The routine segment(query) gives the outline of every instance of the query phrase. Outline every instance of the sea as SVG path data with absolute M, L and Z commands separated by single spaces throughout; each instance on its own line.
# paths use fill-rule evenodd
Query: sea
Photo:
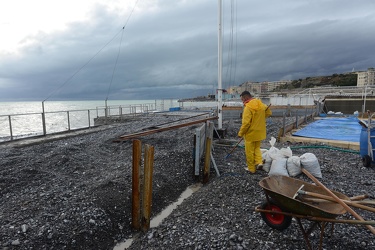
M 50 101 L 40 102 L 34 101 L 22 102 L 0 102 L 0 142 L 29 137 L 67 131 L 94 126 L 94 118 L 101 116 L 105 116 L 105 112 L 110 115 L 128 114 L 146 112 L 160 112 L 167 111 L 171 108 L 181 107 L 191 109 L 202 107 L 215 107 L 216 102 L 179 102 L 178 99 L 159 99 L 157 100 L 106 100 L 64 101 Z
M 178 99 L 157 99 L 155 100 L 93 100 L 71 101 L 48 101 L 40 102 L 34 101 L 4 102 L 0 102 L 0 142 L 7 141 L 35 136 L 44 135 L 84 128 L 88 128 L 94 126 L 94 120 L 96 117 L 108 115 L 132 114 L 145 112 L 159 112 L 168 111 L 172 108 L 195 109 L 199 109 L 203 107 L 212 108 L 217 107 L 217 101 L 205 102 L 185 101 L 180 103 Z M 278 96 L 269 98 L 265 101 L 274 105 L 283 105 L 287 104 L 296 105 L 306 105 L 313 104 L 314 100 L 311 96 L 288 98 Z M 232 102 L 224 99 L 223 104 L 227 106 L 234 105 L 243 105 L 239 100 Z

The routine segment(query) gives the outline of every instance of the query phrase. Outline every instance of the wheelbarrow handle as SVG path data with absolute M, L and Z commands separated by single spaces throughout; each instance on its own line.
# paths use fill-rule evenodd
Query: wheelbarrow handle
M 337 200 L 330 196 L 324 195 L 318 193 L 310 192 L 302 190 L 297 190 L 297 193 L 300 194 L 306 195 L 318 198 L 324 201 L 337 202 Z M 375 213 L 375 208 L 371 207 L 362 204 L 356 203 L 358 202 L 348 200 L 340 199 L 342 201 L 348 205 L 355 207 L 360 208 L 364 210 L 370 211 Z
M 360 221 L 365 221 L 363 218 L 352 209 L 344 202 L 338 197 L 329 189 L 326 187 L 317 179 L 308 171 L 306 169 L 302 168 L 301 171 L 305 174 L 319 186 L 320 186 L 332 197 L 341 205 L 345 208 L 345 210 L 352 214 L 354 217 Z M 367 228 L 374 234 L 375 234 L 375 229 L 370 225 L 366 225 Z

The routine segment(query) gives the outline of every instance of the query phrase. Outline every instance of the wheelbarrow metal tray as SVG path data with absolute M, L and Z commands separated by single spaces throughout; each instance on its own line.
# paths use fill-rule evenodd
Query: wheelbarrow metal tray
M 301 215 L 328 218 L 334 218 L 347 212 L 340 204 L 333 202 L 323 202 L 319 203 L 307 202 L 299 200 L 294 197 L 303 184 L 302 190 L 329 196 L 327 191 L 320 187 L 298 179 L 285 176 L 270 176 L 261 180 L 259 184 L 263 189 L 266 195 L 268 195 L 279 206 L 292 213 Z M 344 200 L 351 200 L 347 196 L 341 193 L 331 190 L 335 195 Z

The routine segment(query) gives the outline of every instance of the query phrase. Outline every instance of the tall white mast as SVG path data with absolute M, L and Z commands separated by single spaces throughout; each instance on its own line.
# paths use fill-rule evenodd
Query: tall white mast
M 218 0 L 218 97 L 217 95 L 218 100 L 217 105 L 218 103 L 218 129 L 222 129 L 222 0 Z

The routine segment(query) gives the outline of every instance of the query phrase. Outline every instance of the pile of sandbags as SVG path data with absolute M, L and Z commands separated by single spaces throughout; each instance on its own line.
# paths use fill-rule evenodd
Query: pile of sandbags
M 269 176 L 275 175 L 279 175 L 288 176 L 294 177 L 302 173 L 301 168 L 304 168 L 317 178 L 322 178 L 322 174 L 321 172 L 320 165 L 317 158 L 314 154 L 310 153 L 306 153 L 300 156 L 294 156 L 290 147 L 278 149 L 275 146 L 276 139 L 273 136 L 270 141 L 271 147 L 267 150 L 262 150 L 262 156 L 264 161 L 263 168 L 264 171 L 268 172 Z

